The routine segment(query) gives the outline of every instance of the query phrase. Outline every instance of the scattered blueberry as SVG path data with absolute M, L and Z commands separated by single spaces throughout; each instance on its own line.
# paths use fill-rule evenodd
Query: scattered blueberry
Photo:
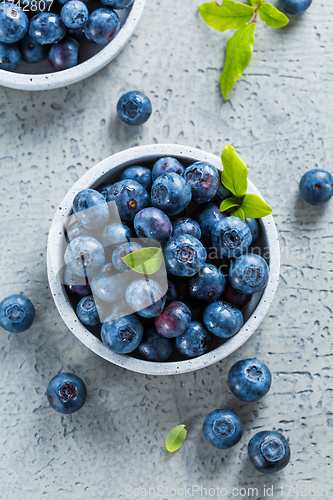
M 222 409 L 211 411 L 206 417 L 203 426 L 203 433 L 206 440 L 212 445 L 220 449 L 227 449 L 236 445 L 241 439 L 243 431 L 243 424 L 237 414 L 230 410 Z
M 73 211 L 76 217 L 82 225 L 87 229 L 93 230 L 94 229 L 104 227 L 109 217 L 109 208 L 102 194 L 93 189 L 86 189 L 77 193 L 73 201 Z M 60 44 L 54 44 L 50 52 L 56 50 L 56 47 Z
M 113 251 L 112 256 L 112 262 L 116 269 L 121 272 L 127 271 L 130 269 L 129 268 L 122 259 L 122 258 L 131 253 L 142 248 L 142 245 L 136 242 L 130 241 L 132 242 L 126 242 L 121 244 Z
M 194 214 L 194 218 L 199 224 L 201 229 L 203 242 L 209 244 L 211 243 L 211 234 L 212 230 L 216 223 L 224 219 L 225 217 L 216 204 L 211 202 L 206 204 L 206 205 Z
M 214 226 L 211 233 L 212 243 L 214 247 L 221 251 L 222 255 L 227 256 L 230 258 L 239 256 L 245 252 L 251 244 L 252 238 L 251 232 L 247 224 L 237 217 L 226 217 Z
M 29 63 L 36 63 L 41 61 L 45 59 L 48 54 L 48 50 L 46 46 L 41 44 L 37 42 L 31 37 L 27 33 L 20 43 L 20 47 L 21 55 L 23 60 Z
M 314 169 L 309 171 L 304 174 L 300 181 L 299 186 L 300 193 L 304 200 L 311 204 L 316 205 L 320 205 L 327 202 L 331 198 L 333 194 L 333 179 L 332 175 L 328 172 L 324 170 L 320 169 Z
M 115 201 L 119 212 L 119 215 L 122 221 L 132 221 L 136 213 L 149 205 L 149 197 L 147 192 L 143 186 L 134 180 L 126 179 L 116 182 L 110 189 L 107 197 L 107 201 Z
M 100 242 L 94 238 L 89 236 L 81 236 L 76 238 L 67 246 L 64 258 L 67 265 L 73 273 L 81 277 L 85 277 L 86 274 L 89 277 L 99 272 L 105 262 L 105 255 L 104 250 Z
M 182 334 L 188 327 L 191 321 L 191 313 L 189 308 L 183 303 L 179 301 L 175 301 L 170 304 L 166 307 L 160 315 L 155 318 L 155 326 L 156 330 L 162 337 L 167 338 L 173 338 L 178 336 Z
M 132 166 L 125 168 L 122 172 L 120 176 L 120 180 L 130 179 L 134 180 L 140 184 L 145 188 L 147 192 L 149 192 L 152 184 L 152 172 L 149 168 L 140 166 Z
M 22 39 L 25 35 L 27 33 L 29 22 L 28 18 L 24 11 L 17 5 L 11 2 L 0 2 L 0 42 L 7 43 L 14 43 Z
M 187 329 L 184 333 L 177 337 L 175 342 L 178 350 L 183 355 L 188 358 L 193 358 L 201 355 L 207 352 L 209 347 L 211 338 L 210 334 L 204 327 L 200 322 L 196 322 L 192 321 L 189 325 Z
M 152 179 L 153 183 L 159 176 L 169 173 L 175 173 L 179 175 L 182 175 L 185 169 L 181 162 L 175 158 L 171 157 L 163 157 L 158 160 L 155 163 L 152 170 Z
M 135 350 L 141 342 L 143 335 L 143 327 L 139 319 L 134 314 L 124 317 L 118 318 L 113 314 L 108 317 L 104 322 L 101 329 L 101 337 L 102 341 L 107 348 L 116 353 L 123 354 L 127 354 Z
M 76 308 L 76 313 L 81 322 L 85 325 L 92 326 L 96 326 L 100 323 L 100 319 L 99 315 L 94 299 L 92 295 L 90 295 L 81 299 Z
M 0 69 L 5 70 L 12 71 L 16 69 L 19 64 L 21 60 L 21 54 L 19 49 L 15 45 L 11 45 L 6 43 L 0 42 Z
M 88 9 L 82 1 L 78 0 L 68 0 L 64 5 L 61 10 L 61 19 L 65 26 L 69 28 L 79 28 L 83 26 L 87 22 L 89 14 Z
M 240 310 L 234 306 L 225 302 L 219 301 L 208 305 L 204 311 L 203 316 L 203 321 L 207 329 L 212 333 L 220 338 L 227 339 L 239 331 L 243 324 L 243 316 Z
M 200 203 L 205 203 L 211 200 L 217 193 L 220 182 L 220 175 L 216 167 L 207 162 L 195 162 L 195 163 L 186 168 L 183 174 L 184 178 L 191 188 L 193 201 Z
M 193 236 L 198 239 L 202 238 L 201 237 L 201 230 L 199 225 L 197 222 L 190 218 L 184 217 L 183 217 L 175 219 L 172 224 L 173 226 L 173 231 L 171 235 L 176 236 L 180 234 L 189 234 Z
M 189 278 L 188 284 L 189 296 L 207 302 L 212 302 L 218 299 L 221 295 L 225 288 L 226 284 L 226 280 L 223 274 L 213 265 L 205 263 L 198 273 L 193 276 Z
M 261 431 L 253 436 L 248 445 L 248 452 L 250 460 L 255 469 L 256 469 L 260 472 L 269 474 L 277 472 L 283 469 L 289 463 L 290 457 L 290 447 L 285 437 L 280 433 L 276 431 Z
M 184 178 L 177 174 L 171 173 L 170 173 L 159 176 L 153 183 L 151 193 L 151 201 L 152 205 L 164 211 L 167 215 L 172 216 L 177 214 L 187 207 L 191 200 L 192 195 L 190 186 L 186 182 Z
M 62 414 L 69 414 L 77 411 L 85 404 L 87 393 L 85 384 L 81 378 L 73 374 L 65 373 L 60 373 L 51 379 L 47 387 L 46 394 L 49 402 L 53 409 Z
M 180 234 L 180 235 L 172 237 L 168 240 L 163 250 L 167 272 L 177 276 L 192 276 L 200 271 L 207 257 L 206 251 L 201 242 L 196 238 L 187 234 Z
M 29 36 L 33 38 L 37 42 L 43 45 L 47 44 L 51 44 L 59 41 L 65 36 L 66 32 L 66 28 L 63 24 L 59 15 L 52 13 L 45 12 L 41 12 L 33 17 L 30 21 L 29 28 Z
M 126 272 L 117 272 L 112 264 L 110 263 L 104 265 L 100 272 L 92 278 L 91 283 L 91 287 L 93 292 L 97 297 L 105 302 L 115 302 L 124 298 L 126 290 L 130 282 L 131 278 Z
M 172 224 L 168 216 L 161 210 L 157 208 L 153 207 L 147 207 L 138 212 L 135 216 L 134 221 L 134 228 L 137 236 L 145 241 L 152 239 L 162 243 L 169 239 L 172 233 Z
M 252 297 L 252 294 L 245 294 L 238 291 L 233 288 L 229 282 L 229 280 L 228 279 L 226 283 L 226 287 L 220 299 L 231 304 L 239 308 L 244 306 L 249 303 Z
M 125 296 L 127 302 L 134 311 L 140 316 L 148 318 L 159 316 L 163 310 L 166 299 L 165 293 L 164 295 L 161 288 L 157 282 L 151 279 L 143 279 L 141 280 L 134 280 L 127 288 Z
M 122 95 L 117 104 L 117 112 L 120 119 L 124 122 L 129 125 L 136 126 L 141 125 L 146 122 L 149 118 L 152 112 L 152 108 L 151 103 L 149 99 L 144 93 L 137 91 L 131 91 Z
M 265 288 L 269 279 L 269 271 L 267 263 L 260 255 L 254 254 L 246 254 L 240 256 L 231 263 L 229 274 L 229 279 L 231 286 L 241 293 L 250 294 L 257 292 Z
M 129 241 L 133 235 L 132 231 L 129 227 L 124 224 L 118 223 L 113 223 L 105 227 L 101 235 L 101 240 L 104 247 L 115 245 Z
M 116 12 L 110 9 L 106 8 L 100 8 L 93 11 L 89 16 L 88 20 L 85 25 L 85 33 L 87 38 L 97 44 L 105 44 L 109 42 L 116 36 L 120 29 L 120 20 Z
M 261 234 L 261 227 L 259 221 L 256 219 L 250 218 L 246 218 L 245 216 L 245 221 L 249 228 L 252 236 L 252 245 L 257 242 L 260 238 Z
M 156 331 L 154 327 L 149 327 L 145 329 L 143 338 L 138 348 L 141 355 L 148 361 L 161 362 L 165 361 L 170 358 L 173 351 L 173 344 L 172 340 L 161 337 Z
M 279 0 L 279 2 L 283 9 L 287 12 L 291 14 L 299 14 L 305 12 L 312 2 L 312 0 Z
M 247 359 L 236 362 L 229 371 L 228 378 L 228 384 L 230 389 L 234 395 L 243 401 L 251 402 L 260 400 L 262 398 L 267 394 L 270 388 L 272 380 L 271 373 L 266 364 L 259 360 L 254 358 L 252 359 Z
M 18 294 L 13 294 L 3 299 L 0 304 L 0 324 L 6 331 L 17 333 L 25 331 L 31 327 L 35 317 L 35 309 L 31 301 L 26 296 Z

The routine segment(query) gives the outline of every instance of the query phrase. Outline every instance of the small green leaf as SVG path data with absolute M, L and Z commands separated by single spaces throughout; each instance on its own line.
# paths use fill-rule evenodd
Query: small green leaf
M 165 444 L 166 448 L 169 452 L 173 452 L 178 450 L 181 447 L 185 440 L 187 435 L 187 431 L 184 424 L 182 424 L 173 428 L 169 433 L 166 439 Z
M 223 72 L 219 80 L 223 96 L 228 100 L 228 95 L 234 84 L 241 76 L 248 65 L 251 59 L 254 43 L 255 28 L 256 26 L 254 22 L 246 25 L 234 34 L 226 43 L 226 58 Z
M 251 5 L 254 7 L 258 7 L 258 6 L 261 2 L 261 0 L 250 0 Z
M 224 200 L 223 201 L 220 206 L 220 211 L 222 212 L 230 210 L 230 208 L 235 207 L 237 207 L 238 208 L 240 204 L 238 200 L 234 198 L 228 198 Z
M 259 12 L 259 16 L 262 21 L 267 25 L 274 28 L 279 28 L 283 27 L 287 25 L 289 21 L 288 17 L 272 5 L 266 2 L 263 2 L 260 7 Z
M 255 219 L 264 217 L 272 213 L 271 207 L 261 199 L 261 198 L 254 194 L 246 194 L 243 199 L 241 207 L 246 217 L 255 218 Z
M 217 5 L 216 1 L 205 3 L 199 6 L 199 11 L 204 21 L 211 27 L 219 31 L 224 31 L 228 29 L 237 29 L 241 28 L 252 19 L 255 10 L 251 6 L 230 0 L 224 0 L 221 6 Z
M 244 212 L 240 206 L 239 208 L 238 208 L 234 211 L 231 212 L 231 215 L 235 217 L 237 217 L 244 221 L 245 221 L 245 216 Z
M 155 247 L 148 247 L 146 248 L 142 248 L 122 257 L 123 262 L 129 267 L 136 272 L 142 274 L 150 275 L 156 273 L 160 268 L 162 264 L 163 260 L 163 256 L 161 248 Z
M 221 156 L 223 166 L 223 170 L 221 175 L 221 179 L 224 186 L 230 191 L 238 198 L 242 198 L 246 194 L 247 188 L 247 179 L 248 171 L 246 165 L 242 159 L 237 153 L 232 146 L 228 144 L 224 149 Z

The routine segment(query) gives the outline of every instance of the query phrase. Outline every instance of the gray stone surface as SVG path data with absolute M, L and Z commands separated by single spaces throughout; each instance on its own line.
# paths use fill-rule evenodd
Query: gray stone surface
M 124 499 L 131 488 L 162 487 L 152 498 L 167 500 L 174 497 L 164 489 L 196 486 L 227 488 L 227 498 L 237 498 L 233 488 L 258 488 L 258 494 L 237 495 L 241 498 L 269 498 L 262 488 L 274 486 L 274 498 L 288 498 L 286 486 L 282 497 L 282 485 L 294 485 L 303 498 L 333 498 L 315 488 L 330 483 L 332 475 L 333 405 L 332 326 L 332 202 L 323 208 L 309 206 L 298 198 L 298 182 L 303 172 L 316 166 L 332 169 L 333 61 L 333 5 L 331 0 L 315 0 L 306 14 L 294 18 L 286 29 L 276 30 L 258 25 L 254 56 L 249 68 L 231 93 L 229 103 L 222 100 L 217 83 L 224 59 L 224 44 L 229 34 L 215 32 L 204 24 L 196 11 L 200 0 L 169 0 L 165 2 L 149 0 L 135 35 L 121 55 L 105 69 L 88 80 L 60 90 L 32 94 L 0 88 L 1 244 L 1 297 L 21 291 L 30 297 L 37 308 L 37 319 L 28 333 L 16 335 L 1 331 L 0 350 L 1 372 L 0 480 L 2 500 Z M 227 360 L 195 373 L 161 378 L 138 375 L 113 366 L 90 352 L 68 331 L 58 315 L 48 290 L 45 261 L 47 234 L 54 211 L 71 184 L 89 168 L 108 155 L 134 145 L 169 141 L 194 146 L 218 154 L 229 141 L 247 161 L 251 179 L 272 205 L 281 240 L 282 252 L 281 280 L 275 302 L 256 335 Z M 227 371 L 236 360 L 254 355 L 268 363 L 274 375 L 272 389 L 262 402 L 246 404 L 236 400 L 227 389 Z M 256 431 L 271 428 L 282 431 L 289 440 L 293 456 L 290 464 L 283 472 L 267 478 L 254 471 L 247 458 L 247 442 Z M 89 395 L 86 406 L 74 416 L 61 416 L 49 408 L 44 392 L 49 379 L 61 370 L 73 371 L 86 381 Z M 212 447 L 202 439 L 202 424 L 206 413 L 223 406 L 235 410 L 244 421 L 244 438 L 235 448 L 225 452 Z M 116 120 L 115 103 L 124 91 L 137 87 L 151 97 L 154 111 L 149 123 L 133 130 Z M 173 456 L 164 451 L 164 437 L 173 426 L 183 422 L 188 425 L 188 442 Z M 296 489 L 289 498 L 298 498 Z M 191 498 L 202 498 L 200 492 Z

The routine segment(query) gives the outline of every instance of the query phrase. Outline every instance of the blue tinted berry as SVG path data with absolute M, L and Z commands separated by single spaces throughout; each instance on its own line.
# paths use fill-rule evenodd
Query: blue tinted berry
M 250 245 L 252 240 L 251 232 L 247 224 L 237 217 L 226 217 L 215 225 L 212 230 L 211 237 L 213 246 L 225 256 L 232 257 L 236 257 L 245 252 Z
M 119 9 L 124 9 L 132 5 L 134 1 L 135 0 L 101 0 L 102 3 L 114 9 L 121 10 Z
M 109 42 L 116 36 L 120 29 L 120 20 L 116 12 L 110 9 L 106 8 L 101 8 L 93 11 L 89 16 L 88 20 L 85 25 L 85 33 L 87 38 L 92 41 L 98 44 L 105 44 Z
M 112 184 L 108 184 L 96 189 L 97 191 L 101 193 L 105 200 L 107 200 L 107 195 L 108 197 L 109 190 L 112 186 Z
M 21 55 L 20 50 L 16 46 L 0 42 L 0 69 L 6 70 L 8 71 L 12 71 L 16 69 L 20 63 L 21 59 Z
M 48 52 L 48 48 L 44 45 L 37 42 L 31 37 L 29 35 L 25 35 L 25 37 L 21 40 L 20 44 L 20 48 L 21 54 L 23 60 L 29 63 L 35 63 L 39 62 L 43 60 L 47 57 Z
M 221 300 L 222 300 L 231 304 L 239 308 L 244 306 L 249 303 L 252 297 L 252 294 L 245 294 L 238 291 L 233 288 L 229 282 L 229 280 L 227 280 L 226 287 L 223 293 L 222 292 Z
M 171 173 L 159 176 L 154 182 L 151 191 L 151 199 L 152 205 L 164 211 L 167 215 L 172 216 L 177 214 L 187 207 L 191 200 L 192 194 L 189 186 L 184 179 L 184 178 L 177 174 Z
M 63 24 L 61 20 L 59 15 L 53 13 L 45 12 L 41 12 L 33 17 L 30 21 L 29 28 L 29 36 L 33 38 L 37 42 L 43 45 L 47 44 L 51 44 L 59 41 L 65 36 L 66 32 L 66 28 Z
M 217 195 L 221 200 L 222 201 L 228 198 L 230 198 L 234 197 L 234 196 L 221 182 L 218 190 Z
M 152 170 L 152 178 L 153 182 L 160 176 L 169 173 L 175 173 L 179 175 L 182 175 L 185 169 L 183 165 L 176 158 L 170 157 L 163 157 L 158 160 L 155 163 Z
M 149 118 L 152 112 L 152 107 L 151 103 L 149 99 L 144 93 L 137 91 L 129 91 L 121 96 L 117 104 L 117 112 L 120 119 L 125 123 L 132 126 L 136 126 L 141 125 L 146 122 Z
M 245 217 L 245 221 L 249 228 L 251 232 L 252 238 L 252 245 L 257 242 L 260 238 L 261 234 L 261 228 L 260 223 L 258 219 L 248 218 Z
M 201 237 L 201 230 L 199 224 L 191 218 L 181 217 L 173 221 L 173 231 L 171 235 L 176 236 L 180 234 L 189 234 L 193 236 L 198 239 L 202 238 Z
M 290 447 L 285 437 L 280 433 L 276 431 L 261 431 L 253 436 L 248 445 L 248 452 L 250 460 L 255 469 L 263 473 L 275 473 L 283 469 L 289 463 L 290 457 Z
M 243 431 L 243 424 L 237 414 L 230 410 L 220 409 L 222 410 L 215 410 L 209 413 L 206 417 L 203 426 L 203 433 L 206 440 L 212 445 L 220 449 L 227 449 L 236 445 L 241 439 Z
M 147 192 L 142 185 L 137 182 L 130 179 L 127 179 L 116 182 L 110 189 L 107 197 L 107 201 L 115 201 L 116 203 L 120 218 L 124 221 L 132 221 L 136 213 L 149 205 L 149 197 Z
M 84 228 L 91 230 L 97 228 L 104 227 L 109 217 L 109 208 L 102 194 L 93 189 L 86 189 L 77 193 L 73 201 L 73 211 L 76 217 Z
M 66 373 L 61 373 L 52 378 L 47 387 L 46 394 L 49 402 L 53 409 L 62 414 L 69 414 L 77 411 L 85 404 L 87 393 L 85 383 L 77 375 Z
M 75 221 L 67 228 L 66 229 L 66 234 L 67 232 L 66 239 L 67 243 L 69 243 L 74 239 L 80 236 L 88 236 L 88 234 L 87 230 L 83 227 L 79 221 Z
M 29 23 L 28 17 L 25 13 L 19 6 L 14 4 L 10 2 L 0 2 L 0 42 L 8 43 L 8 44 L 17 42 L 17 41 L 22 39 L 27 32 Z
M 2 300 L 0 304 L 0 324 L 6 331 L 17 333 L 22 332 L 30 328 L 35 318 L 35 309 L 31 301 L 26 296 L 17 294 L 13 294 Z
M 203 316 L 203 321 L 207 329 L 212 333 L 220 338 L 227 339 L 237 333 L 243 325 L 243 315 L 239 309 L 232 305 L 222 301 L 218 301 L 208 305 L 204 311 Z
M 220 175 L 218 170 L 214 166 L 207 162 L 195 162 L 195 163 L 186 168 L 183 174 L 184 178 L 191 188 L 193 201 L 200 203 L 205 203 L 211 200 L 217 193 L 220 182 Z
M 131 253 L 142 248 L 142 245 L 136 242 L 130 241 L 132 242 L 126 242 L 121 244 L 113 251 L 112 256 L 112 262 L 116 269 L 121 272 L 127 271 L 130 269 L 129 268 L 122 259 L 122 258 Z
M 333 193 L 333 179 L 332 175 L 328 172 L 324 170 L 320 169 L 314 169 L 309 171 L 304 174 L 300 181 L 299 186 L 300 193 L 304 200 L 311 204 L 316 205 L 320 205 L 328 201 L 332 197 Z
M 168 305 L 163 311 L 160 315 L 155 318 L 155 327 L 158 334 L 165 338 L 173 338 L 178 336 L 182 334 L 188 327 L 191 321 L 191 313 L 189 308 L 183 303 L 179 301 L 175 301 Z
M 149 327 L 145 329 L 143 338 L 138 348 L 141 355 L 148 361 L 161 362 L 165 361 L 170 358 L 173 351 L 173 341 L 162 337 L 157 333 L 154 327 Z
M 81 236 L 76 238 L 67 246 L 64 258 L 67 265 L 73 273 L 81 277 L 87 276 L 89 277 L 93 276 L 101 269 L 105 262 L 105 255 L 104 250 L 100 242 L 94 238 L 89 236 Z
M 94 299 L 92 295 L 90 295 L 81 299 L 76 308 L 76 313 L 81 322 L 85 325 L 92 326 L 96 326 L 100 323 L 100 319 L 99 315 Z
M 152 239 L 156 240 L 161 243 L 163 243 L 168 239 L 169 239 L 172 233 L 172 224 L 168 216 L 161 210 L 157 208 L 153 207 L 147 207 L 138 212 L 135 216 L 134 221 L 134 228 L 137 236 L 145 241 Z
M 202 239 L 205 243 L 210 244 L 211 240 L 211 234 L 212 230 L 216 223 L 224 219 L 225 217 L 218 207 L 215 203 L 206 203 L 204 207 L 195 213 L 194 216 L 195 220 L 199 223 L 201 229 L 202 235 Z
M 266 364 L 259 360 L 254 358 L 252 359 L 247 359 L 239 361 L 232 366 L 228 375 L 228 384 L 230 389 L 234 395 L 243 401 L 251 402 L 260 400 L 262 398 L 267 394 L 270 388 L 272 380 L 271 373 Z
M 207 256 L 206 250 L 198 239 L 190 235 L 183 234 L 169 238 L 163 250 L 166 268 L 168 273 L 178 276 L 192 276 L 197 273 L 203 266 Z
M 157 282 L 151 279 L 134 280 L 127 288 L 125 296 L 127 302 L 134 311 L 140 316 L 148 318 L 159 316 L 163 310 L 166 299 L 165 293 L 164 295 L 161 288 Z
M 245 254 L 234 260 L 231 264 L 229 272 L 229 279 L 231 286 L 241 293 L 250 294 L 257 292 L 265 288 L 268 282 L 269 276 L 269 271 L 267 263 L 260 255 L 254 254 Z
M 134 180 L 140 184 L 149 192 L 151 187 L 152 181 L 152 173 L 150 169 L 146 167 L 138 166 L 131 166 L 123 170 L 120 176 L 120 180 L 129 179 Z
M 124 224 L 118 223 L 113 223 L 105 227 L 101 235 L 101 240 L 104 247 L 115 245 L 118 245 L 125 242 L 129 241 L 133 235 L 132 231 L 129 227 Z
M 283 9 L 287 12 L 291 14 L 299 14 L 305 12 L 312 2 L 312 0 L 279 0 L 279 2 Z
M 189 296 L 207 302 L 212 302 L 216 300 L 220 297 L 224 290 L 226 285 L 226 280 L 223 274 L 213 265 L 205 263 L 198 273 L 193 276 L 189 278 L 188 284 Z
M 70 292 L 75 294 L 79 296 L 80 297 L 85 297 L 92 294 L 91 289 L 89 285 L 69 285 L 68 288 Z
M 70 68 L 75 66 L 78 64 L 79 50 L 79 43 L 75 40 L 71 38 L 65 38 L 56 43 L 54 43 L 49 51 L 48 58 L 50 62 L 54 69 L 58 70 L 62 70 Z
M 205 329 L 201 323 L 197 322 L 191 322 L 189 326 L 185 332 L 181 335 L 177 337 L 175 342 L 177 348 L 181 354 L 188 358 L 193 358 L 201 355 L 207 352 L 209 348 L 211 337 L 209 332 Z
M 87 22 L 89 14 L 88 10 L 86 6 L 82 1 L 78 0 L 70 0 L 65 3 L 61 10 L 61 19 L 65 26 L 69 28 L 78 28 L 83 26 Z
M 117 315 L 111 314 L 104 322 L 101 329 L 101 338 L 104 345 L 113 352 L 121 354 L 127 354 L 135 350 L 141 342 L 143 335 L 143 327 L 139 319 L 134 314 L 119 318 L 115 317 Z
M 132 278 L 128 273 L 124 272 L 120 273 L 115 270 L 113 264 L 109 263 L 104 265 L 100 272 L 91 279 L 91 289 L 96 296 L 105 302 L 115 302 L 124 298 L 126 290 Z M 114 313 L 113 308 L 110 313 Z

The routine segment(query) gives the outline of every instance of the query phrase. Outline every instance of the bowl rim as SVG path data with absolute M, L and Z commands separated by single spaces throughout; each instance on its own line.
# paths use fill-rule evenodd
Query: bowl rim
M 73 84 L 87 78 L 100 70 L 110 62 L 124 49 L 135 29 L 142 15 L 146 0 L 134 0 L 127 18 L 119 33 L 106 46 L 93 56 L 87 60 L 71 68 L 55 72 L 39 74 L 35 75 L 31 74 L 17 73 L 5 70 L 0 70 L 0 85 L 6 87 L 20 90 L 35 91 L 54 89 Z
M 221 170 L 221 161 L 219 157 L 195 148 L 172 144 L 156 144 L 131 148 L 117 153 L 103 160 L 86 172 L 70 189 L 61 203 L 52 222 L 48 238 L 47 251 L 47 270 L 50 290 L 57 308 L 64 322 L 76 337 L 88 348 L 103 358 L 117 365 L 135 372 L 151 375 L 171 375 L 190 372 L 209 366 L 227 357 L 245 343 L 255 332 L 266 315 L 275 295 L 278 285 L 280 269 L 280 255 L 278 235 L 272 214 L 261 219 L 266 236 L 270 254 L 269 273 L 269 281 L 254 311 L 237 334 L 215 349 L 199 357 L 187 360 L 166 362 L 152 362 L 114 353 L 108 349 L 78 320 L 74 311 L 64 295 L 63 286 L 56 279 L 55 269 L 60 269 L 63 264 L 62 255 L 64 221 L 67 217 L 71 209 L 74 196 L 80 191 L 89 187 L 102 177 L 115 168 L 133 162 L 148 161 L 149 157 L 164 156 L 171 156 L 198 161 L 208 161 Z M 262 196 L 255 186 L 248 179 L 248 192 Z

